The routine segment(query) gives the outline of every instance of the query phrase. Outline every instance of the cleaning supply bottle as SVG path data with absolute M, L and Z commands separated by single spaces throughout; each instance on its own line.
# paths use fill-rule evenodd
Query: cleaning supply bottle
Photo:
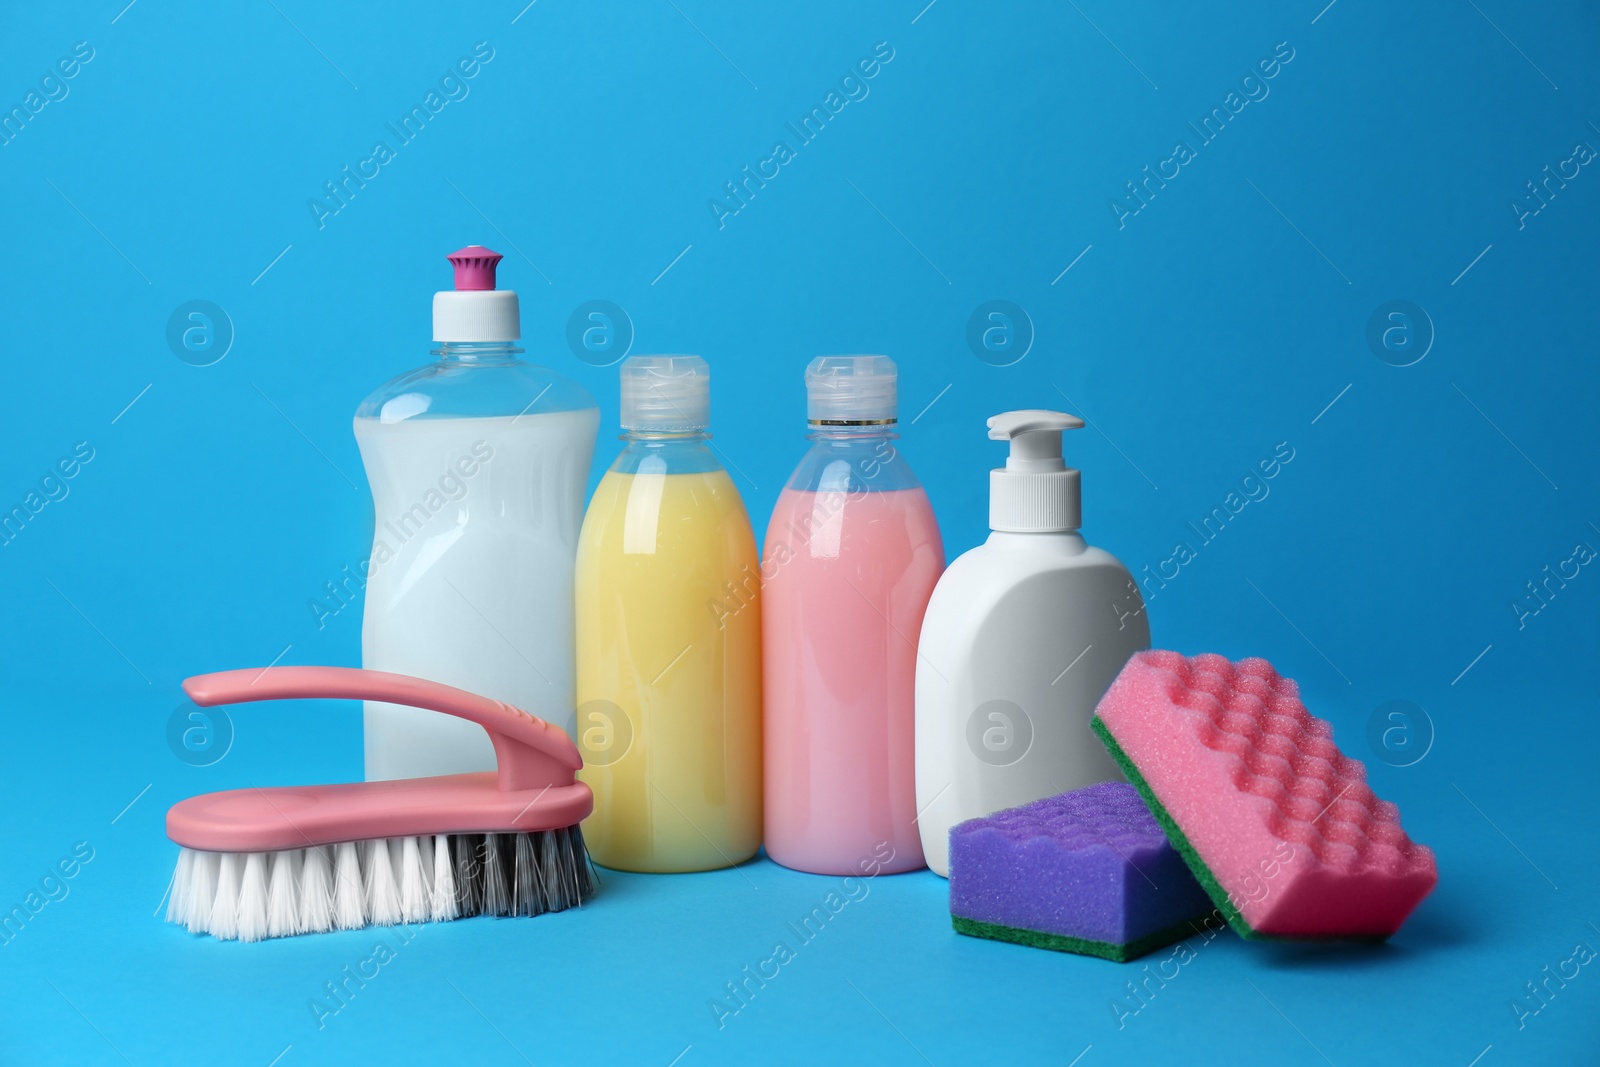
M 585 389 L 550 370 L 522 361 L 517 293 L 494 288 L 500 254 L 472 245 L 448 256 L 455 272 L 455 290 L 437 293 L 432 304 L 436 360 L 390 381 L 361 402 L 353 426 L 374 498 L 375 528 L 371 558 L 361 566 L 366 580 L 361 662 L 368 669 L 411 675 L 476 692 L 519 708 L 574 732 L 573 597 L 574 562 L 583 498 L 599 422 L 598 405 Z M 367 780 L 419 777 L 494 769 L 496 756 L 485 733 L 470 723 L 405 706 L 368 700 L 363 718 Z
M 945 563 L 942 542 L 928 497 L 896 446 L 897 371 L 892 359 L 881 356 L 817 357 L 805 371 L 811 446 L 779 497 L 768 528 L 762 565 L 765 847 L 770 858 L 787 867 L 819 874 L 860 875 L 863 860 L 892 856 L 878 868 L 891 873 L 924 866 L 916 821 L 913 728 L 916 641 L 928 600 Z
M 577 656 L 578 742 L 586 764 L 580 776 L 595 792 L 595 811 L 582 827 L 593 856 L 603 866 L 642 872 L 686 872 L 732 866 L 756 854 L 761 838 L 761 676 L 759 563 L 750 525 L 739 493 L 708 443 L 710 372 L 701 357 L 632 356 L 621 366 L 621 417 L 625 446 L 594 492 L 581 532 L 577 566 Z
M 990 472 L 990 538 L 951 563 L 935 589 L 922 625 L 916 677 L 916 781 L 920 836 L 929 868 L 948 877 L 948 834 L 956 823 L 1121 776 L 1088 724 L 1097 703 L 1133 652 L 1149 648 L 1149 627 L 1141 596 L 1127 569 L 1109 553 L 1087 544 L 1079 532 L 1081 513 L 1080 472 L 1064 465 L 1061 432 L 1085 425 L 1077 416 L 1046 410 L 1020 410 L 989 419 L 989 438 L 1011 442 L 1006 465 Z

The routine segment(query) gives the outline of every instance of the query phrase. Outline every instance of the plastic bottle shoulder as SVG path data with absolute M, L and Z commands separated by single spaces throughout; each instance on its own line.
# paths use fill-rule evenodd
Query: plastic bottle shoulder
M 417 418 L 441 418 L 519 416 L 598 409 L 595 399 L 583 386 L 550 369 L 515 358 L 475 361 L 440 358 L 394 378 L 369 394 L 357 409 L 356 418 L 372 418 L 388 423 Z
M 791 476 L 785 488 L 797 491 L 843 492 L 853 494 L 921 488 L 921 484 L 900 450 L 893 434 L 853 436 L 816 435 L 811 446 Z
M 1077 534 L 1053 535 L 992 533 L 986 542 L 962 554 L 949 564 L 935 592 L 935 601 L 952 606 L 954 617 L 973 624 L 1020 586 L 1028 584 L 1058 585 L 1067 588 L 1078 581 L 1089 581 L 1108 572 L 1120 579 L 1128 575 L 1125 566 L 1111 553 L 1086 543 Z
M 700 434 L 689 434 L 679 436 L 623 437 L 624 447 L 608 469 L 611 474 L 697 474 L 724 471 L 723 465 L 709 444 L 707 436 Z

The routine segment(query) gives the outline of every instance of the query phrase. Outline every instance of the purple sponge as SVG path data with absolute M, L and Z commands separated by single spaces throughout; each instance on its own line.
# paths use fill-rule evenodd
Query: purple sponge
M 950 905 L 954 927 L 959 933 L 1127 961 L 1196 932 L 1191 923 L 1210 914 L 1214 906 L 1131 784 L 1108 781 L 965 822 L 950 830 Z

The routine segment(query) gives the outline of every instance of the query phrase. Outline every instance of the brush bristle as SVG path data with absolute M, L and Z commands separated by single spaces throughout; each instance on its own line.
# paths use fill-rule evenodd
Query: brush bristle
M 403 921 L 407 923 L 425 922 L 429 917 L 429 907 L 427 882 L 431 873 L 432 863 L 423 863 L 421 845 L 416 837 L 407 837 L 400 840 L 401 848 L 398 875 L 400 910 Z
M 299 932 L 324 932 L 333 928 L 334 921 L 331 849 L 327 846 L 306 848 L 302 866 L 298 897 L 300 907 Z
M 430 888 L 430 917 L 432 921 L 448 921 L 457 918 L 461 913 L 457 893 L 453 861 L 448 837 L 443 834 L 433 837 L 433 875 Z
M 215 898 L 209 904 L 209 932 L 219 939 L 234 939 L 239 935 L 238 907 L 242 894 L 241 873 L 243 865 L 243 854 L 220 853 Z
M 358 847 L 355 842 L 344 842 L 335 846 L 334 895 L 335 922 L 340 930 L 356 929 L 366 925 L 367 915 Z
M 238 938 L 244 941 L 257 941 L 266 937 L 269 926 L 268 904 L 269 900 L 267 877 L 268 853 L 249 853 L 244 855 L 244 866 L 239 898 L 235 910 Z
M 191 864 L 187 872 L 183 872 L 181 861 L 178 877 L 188 879 L 185 887 L 174 885 L 173 899 L 183 901 L 181 914 L 168 920 L 185 925 L 194 933 L 209 932 L 211 928 L 212 903 L 216 896 L 221 854 L 212 852 L 194 852 L 191 857 Z
M 477 915 L 531 916 L 583 905 L 598 885 L 579 828 L 535 832 L 443 835 L 385 839 L 265 853 L 220 853 L 182 848 L 172 883 L 166 921 L 222 939 L 254 940 L 402 922 L 444 921 Z
M 193 874 L 194 852 L 187 849 L 181 849 L 179 860 L 169 891 L 168 908 L 166 918 L 168 922 L 183 923 L 187 914 L 187 895 L 194 880 Z
M 301 923 L 298 886 L 302 880 L 303 855 L 295 850 L 271 862 L 270 880 L 267 892 L 266 937 L 289 936 L 300 932 Z
M 401 914 L 398 888 L 394 868 L 395 852 L 389 838 L 364 842 L 362 869 L 368 923 L 375 925 L 394 925 L 400 922 Z

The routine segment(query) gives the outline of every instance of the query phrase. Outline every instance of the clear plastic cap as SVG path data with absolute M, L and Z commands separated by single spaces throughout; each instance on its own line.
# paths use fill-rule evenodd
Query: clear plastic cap
M 889 357 L 882 355 L 820 356 L 809 363 L 805 374 L 808 403 L 808 423 L 820 426 L 852 426 L 894 424 L 897 420 L 897 367 Z
M 694 355 L 631 356 L 623 362 L 620 369 L 621 397 L 621 424 L 624 430 L 639 430 L 669 433 L 702 431 L 709 428 L 709 367 L 701 357 Z

